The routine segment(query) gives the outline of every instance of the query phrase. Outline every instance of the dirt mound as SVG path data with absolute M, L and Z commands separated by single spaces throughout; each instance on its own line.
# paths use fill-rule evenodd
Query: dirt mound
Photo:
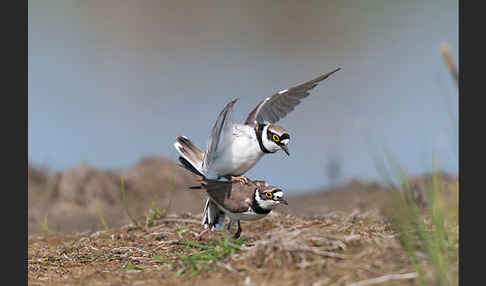
M 121 180 L 123 177 L 129 213 L 137 220 L 143 221 L 145 216 L 154 203 L 161 209 L 169 206 L 169 213 L 176 214 L 190 213 L 201 214 L 205 197 L 204 192 L 188 189 L 188 187 L 196 184 L 195 178 L 173 162 L 162 157 L 153 156 L 142 160 L 132 168 L 121 170 L 100 170 L 88 165 L 78 165 L 71 169 L 56 173 L 51 172 L 47 169 L 29 165 L 28 178 L 28 228 L 30 233 L 45 230 L 47 224 L 50 229 L 58 231 L 89 230 L 103 229 L 102 218 L 109 227 L 120 226 L 131 222 L 122 201 Z M 300 216 L 312 216 L 335 211 L 342 212 L 363 211 L 389 204 L 384 186 L 376 183 L 357 180 L 352 181 L 332 188 L 291 195 L 289 199 L 289 206 L 278 208 L 278 212 Z M 418 201 L 425 204 L 424 186 L 433 178 L 427 175 L 410 178 L 410 184 Z M 439 182 L 455 188 L 458 177 L 442 174 Z
M 52 173 L 47 169 L 29 165 L 28 178 L 28 220 L 29 232 L 36 232 L 42 230 L 41 225 L 47 221 L 49 228 L 64 231 L 87 229 L 98 229 L 102 227 L 100 217 L 104 218 L 107 225 L 112 226 L 119 226 L 130 222 L 123 205 L 121 187 L 121 177 L 123 179 L 129 210 L 133 217 L 141 219 L 151 207 L 154 201 L 160 208 L 167 207 L 170 201 L 170 208 L 180 213 L 187 212 L 201 212 L 204 194 L 200 192 L 187 190 L 188 186 L 195 184 L 193 178 L 173 163 L 161 157 L 152 157 L 143 160 L 132 168 L 124 170 L 110 170 L 102 171 L 88 165 L 78 165 L 71 169 L 57 173 Z
M 301 216 L 309 216 L 318 215 L 331 212 L 342 212 L 349 213 L 355 211 L 364 211 L 372 209 L 380 209 L 385 212 L 390 212 L 394 210 L 387 209 L 392 206 L 388 187 L 379 183 L 360 180 L 351 180 L 349 182 L 326 189 L 315 190 L 296 195 L 290 196 L 289 201 L 289 207 L 281 210 L 283 213 L 289 213 Z M 419 176 L 411 176 L 407 181 L 414 200 L 419 206 L 424 207 L 428 204 L 428 194 L 427 186 L 432 186 L 434 178 L 432 174 L 426 174 Z M 459 176 L 445 173 L 437 173 L 436 179 L 437 179 L 438 188 L 441 192 L 443 202 L 447 204 L 456 202 L 458 178 Z
M 143 160 L 131 169 L 101 171 L 85 164 L 56 174 L 44 168 L 29 166 L 29 208 L 28 273 L 29 285 L 194 285 L 317 285 L 414 285 L 417 274 L 400 242 L 400 233 L 392 226 L 387 212 L 396 213 L 390 202 L 391 197 L 382 185 L 357 180 L 329 189 L 290 196 L 288 206 L 280 206 L 264 219 L 242 223 L 243 232 L 241 240 L 231 240 L 227 231 L 208 233 L 202 241 L 197 241 L 197 234 L 203 230 L 200 222 L 205 193 L 187 189 L 196 183 L 193 177 L 164 158 L 154 157 Z M 424 207 L 428 203 L 426 188 L 434 179 L 431 175 L 411 177 L 408 184 L 415 200 Z M 436 181 L 444 195 L 442 200 L 447 204 L 457 204 L 457 176 L 440 174 Z M 143 224 L 144 218 L 154 201 L 161 207 L 170 206 L 169 215 L 152 220 L 152 224 Z M 434 271 L 423 249 L 419 247 L 416 257 L 428 280 Z M 129 211 L 136 219 L 137 225 L 131 223 L 124 207 L 121 190 L 123 176 Z M 101 217 L 105 219 L 107 228 L 103 229 Z M 446 270 L 454 275 L 457 268 Z M 48 215 L 48 228 L 45 223 L 44 216 Z
M 356 213 L 345 215 L 331 214 L 311 219 L 304 219 L 276 212 L 272 212 L 267 218 L 253 222 L 243 222 L 242 246 L 236 241 L 224 239 L 225 231 L 209 233 L 202 241 L 196 242 L 196 234 L 201 231 L 200 216 L 172 217 L 157 221 L 157 225 L 150 228 L 128 226 L 118 229 L 61 236 L 29 235 L 28 275 L 29 284 L 36 285 L 135 285 L 204 285 L 341 285 L 380 277 L 389 282 L 383 285 L 411 285 L 416 275 L 411 268 L 406 257 L 388 224 L 376 212 Z

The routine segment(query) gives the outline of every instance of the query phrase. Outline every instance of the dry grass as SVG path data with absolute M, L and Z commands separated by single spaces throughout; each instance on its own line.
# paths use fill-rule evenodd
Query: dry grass
M 374 183 L 354 181 L 325 192 L 317 191 L 289 198 L 289 207 L 280 207 L 264 219 L 253 222 L 242 222 L 242 241 L 225 240 L 226 232 L 209 233 L 199 246 L 195 236 L 203 230 L 200 220 L 204 197 L 202 193 L 183 191 L 191 182 L 182 176 L 171 182 L 162 167 L 165 163 L 156 159 L 146 161 L 125 172 L 100 172 L 91 168 L 81 167 L 58 174 L 51 174 L 47 171 L 31 168 L 29 182 L 29 216 L 39 214 L 38 224 L 34 225 L 29 217 L 28 262 L 28 285 L 190 285 L 196 283 L 205 285 L 415 285 L 417 274 L 401 244 L 399 232 L 390 219 L 390 199 L 384 187 Z M 120 173 L 124 174 L 128 206 L 140 223 L 134 227 L 125 213 L 119 187 Z M 410 180 L 419 203 L 427 177 L 417 177 Z M 65 228 L 73 217 L 63 218 L 64 213 L 54 211 L 63 204 L 69 204 L 74 212 L 80 210 L 70 226 Z M 454 186 L 443 190 L 456 190 L 457 178 L 444 175 L 441 181 L 447 186 Z M 425 257 L 419 257 L 425 272 L 432 268 Z M 158 208 L 172 204 L 171 211 L 162 213 Z M 445 203 L 454 198 L 446 192 L 443 197 Z M 61 181 L 69 177 L 74 187 Z M 49 214 L 43 230 L 43 226 L 44 213 Z M 146 181 L 151 175 L 158 184 Z M 111 181 L 119 189 L 111 190 Z M 71 195 L 73 190 L 81 191 L 75 196 Z M 113 202 L 108 201 L 113 191 Z M 95 198 L 86 197 L 95 194 Z
M 109 170 L 101 171 L 88 165 L 79 165 L 71 169 L 56 173 L 52 172 L 45 168 L 40 168 L 29 165 L 28 188 L 28 226 L 29 232 L 37 232 L 44 231 L 42 225 L 47 215 L 50 229 L 56 231 L 97 230 L 106 227 L 118 227 L 132 222 L 126 212 L 125 202 L 128 202 L 129 211 L 134 220 L 143 220 L 155 200 L 161 208 L 167 207 L 171 197 L 177 189 L 177 200 L 173 200 L 170 208 L 185 212 L 200 212 L 200 202 L 204 197 L 203 193 L 186 190 L 188 186 L 195 182 L 182 170 L 174 168 L 174 163 L 160 157 L 151 157 L 143 160 L 132 168 L 125 170 Z M 123 195 L 121 191 L 121 177 L 123 178 L 126 201 L 123 200 Z
M 29 236 L 28 276 L 30 285 L 135 285 L 139 284 L 162 285 L 189 285 L 196 282 L 201 285 L 255 285 L 342 285 L 392 274 L 402 274 L 411 272 L 407 259 L 388 224 L 376 212 L 354 213 L 346 215 L 335 213 L 312 219 L 306 219 L 275 213 L 264 219 L 253 223 L 243 223 L 243 237 L 245 241 L 240 253 L 220 260 L 212 261 L 204 270 L 192 277 L 178 277 L 190 268 L 179 256 L 195 254 L 180 242 L 195 240 L 196 234 L 203 229 L 199 224 L 199 217 L 181 216 L 158 220 L 156 226 L 149 228 L 126 226 L 119 229 L 66 235 L 33 234 Z M 224 240 L 224 232 L 211 233 L 201 244 L 206 245 Z M 396 285 L 396 280 L 389 280 L 387 285 Z

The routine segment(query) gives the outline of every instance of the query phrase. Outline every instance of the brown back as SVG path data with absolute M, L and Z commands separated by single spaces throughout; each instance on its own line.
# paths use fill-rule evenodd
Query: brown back
M 203 187 L 211 198 L 226 209 L 232 212 L 244 212 L 249 208 L 254 198 L 255 192 L 256 189 L 260 189 L 260 192 L 270 189 L 274 189 L 274 187 L 267 186 L 265 181 L 256 181 L 248 180 L 248 184 L 235 183 L 218 181 L 206 181 L 202 183 Z

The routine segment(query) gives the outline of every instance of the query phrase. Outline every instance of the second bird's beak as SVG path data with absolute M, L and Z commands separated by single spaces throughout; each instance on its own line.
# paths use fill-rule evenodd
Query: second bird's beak
M 288 149 L 289 148 L 285 145 L 281 146 L 281 148 L 289 157 L 290 155 Z
M 279 199 L 280 203 L 287 205 L 288 205 L 288 203 L 285 197 L 283 197 Z

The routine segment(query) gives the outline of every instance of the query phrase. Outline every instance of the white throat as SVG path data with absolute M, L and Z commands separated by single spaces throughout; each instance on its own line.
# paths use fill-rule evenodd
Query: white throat
M 271 210 L 279 203 L 273 200 L 265 200 L 260 197 L 258 189 L 256 192 L 255 190 L 255 199 L 259 207 L 260 207 L 265 210 Z

